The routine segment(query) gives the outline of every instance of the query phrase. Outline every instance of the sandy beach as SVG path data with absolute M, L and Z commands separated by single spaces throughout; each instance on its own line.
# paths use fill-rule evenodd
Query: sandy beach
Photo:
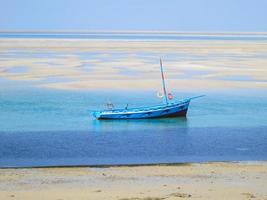
M 246 199 L 267 199 L 267 162 L 248 162 L 226 163 L 221 162 L 219 163 L 187 164 L 174 165 L 146 166 L 123 166 L 98 168 L 92 167 L 52 168 L 3 169 L 0 169 L 0 199 L 14 199 L 23 200 L 44 199 L 49 200 L 90 199 L 94 200 L 98 199 L 133 200 L 189 199 L 233 199 L 237 200 Z

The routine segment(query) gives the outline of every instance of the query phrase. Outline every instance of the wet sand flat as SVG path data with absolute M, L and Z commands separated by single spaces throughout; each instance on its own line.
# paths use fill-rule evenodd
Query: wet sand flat
M 169 86 L 180 90 L 185 89 L 246 88 L 258 88 L 263 89 L 267 88 L 266 76 L 267 70 L 266 66 L 267 43 L 265 40 L 259 41 L 248 41 L 244 40 L 232 41 L 225 40 L 211 41 L 200 40 L 190 41 L 111 41 L 72 39 L 0 39 L 0 77 L 12 81 L 27 82 L 34 86 L 57 89 L 128 89 L 156 89 L 160 87 L 159 74 L 159 57 L 163 59 L 164 68 Z
M 98 168 L 92 167 L 52 168 L 3 169 L 0 169 L 0 199 L 6 199 L 31 200 L 35 199 L 58 200 L 81 199 L 94 200 L 98 199 L 139 200 L 182 199 L 263 199 L 267 199 L 267 162 L 246 162 L 226 163 L 220 162 L 218 163 L 188 164 L 173 165 L 139 166 L 128 166 Z

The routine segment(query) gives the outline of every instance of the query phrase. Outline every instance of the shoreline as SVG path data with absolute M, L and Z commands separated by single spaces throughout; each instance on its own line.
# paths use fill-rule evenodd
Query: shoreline
M 214 164 L 218 163 L 235 164 L 256 164 L 267 163 L 267 159 L 265 160 L 246 160 L 226 161 L 213 161 L 185 162 L 162 163 L 154 163 L 134 164 L 95 164 L 89 165 L 91 164 L 79 165 L 53 165 L 33 166 L 27 166 L 19 167 L 14 166 L 1 167 L 0 165 L 0 170 L 5 169 L 44 169 L 63 168 L 107 168 L 134 167 L 145 167 L 172 166 L 188 166 L 198 164 Z
M 132 166 L 121 166 L 104 168 L 96 167 L 67 167 L 14 169 L 0 169 L 0 199 L 7 199 L 32 200 L 36 199 L 57 200 L 69 200 L 73 199 L 86 200 L 95 200 L 99 199 L 108 200 L 161 200 L 166 199 L 170 200 L 181 199 L 227 199 L 244 200 L 255 199 L 267 200 L 267 161 L 245 161 L 243 162 L 225 162 L 197 163 L 174 165 Z

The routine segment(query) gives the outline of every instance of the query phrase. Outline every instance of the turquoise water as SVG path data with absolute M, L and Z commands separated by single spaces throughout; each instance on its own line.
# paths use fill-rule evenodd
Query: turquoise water
M 191 101 L 187 119 L 173 119 L 125 121 L 110 121 L 100 122 L 96 120 L 91 116 L 91 111 L 96 110 L 105 109 L 105 105 L 107 101 L 112 101 L 116 108 L 123 108 L 129 103 L 129 107 L 135 107 L 160 104 L 161 100 L 156 97 L 156 91 L 123 91 L 109 91 L 105 90 L 95 91 L 74 91 L 54 90 L 33 88 L 29 88 L 14 89 L 2 91 L 0 97 L 0 111 L 1 131 L 15 132 L 16 131 L 61 131 L 68 130 L 97 131 L 103 129 L 116 129 L 133 128 L 135 131 L 137 128 L 146 129 L 151 128 L 180 127 L 184 128 L 203 127 L 255 127 L 267 125 L 267 94 L 260 90 L 248 92 L 247 90 L 213 91 L 205 92 L 205 97 Z M 178 91 L 173 93 L 176 97 L 183 98 L 189 97 L 204 93 L 203 91 L 181 92 Z
M 22 86 L 11 89 L 1 90 L 0 101 L 0 119 L 1 123 L 0 142 L 0 167 L 76 165 L 129 164 L 188 162 L 247 160 L 266 160 L 267 156 L 267 94 L 260 90 L 247 92 L 242 90 L 224 91 L 212 91 L 206 92 L 206 96 L 191 102 L 187 118 L 116 121 L 97 121 L 90 114 L 91 110 L 104 108 L 103 104 L 109 99 L 118 107 L 123 107 L 127 104 L 134 107 L 160 103 L 156 96 L 154 91 L 134 91 L 130 93 L 126 91 L 72 91 L 50 90 Z M 197 94 L 201 91 L 183 92 L 176 91 L 175 96 L 186 97 Z

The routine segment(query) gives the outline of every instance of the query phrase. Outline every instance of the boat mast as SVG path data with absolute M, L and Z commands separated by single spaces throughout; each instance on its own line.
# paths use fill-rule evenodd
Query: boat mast
M 164 94 L 165 99 L 165 103 L 168 104 L 168 100 L 166 92 L 166 88 L 165 84 L 164 73 L 163 72 L 162 61 L 160 57 L 160 66 L 161 72 L 162 82 Z

